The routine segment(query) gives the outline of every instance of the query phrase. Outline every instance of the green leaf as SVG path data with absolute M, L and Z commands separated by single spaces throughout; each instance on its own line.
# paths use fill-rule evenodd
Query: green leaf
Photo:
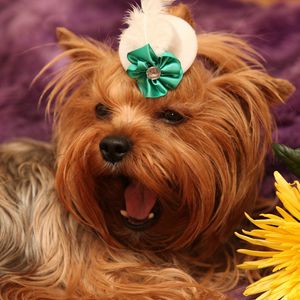
M 294 149 L 290 148 L 285 145 L 281 144 L 273 144 L 272 146 L 273 150 L 275 153 L 277 158 L 285 163 L 287 167 L 293 174 L 299 178 L 300 178 L 300 148 Z

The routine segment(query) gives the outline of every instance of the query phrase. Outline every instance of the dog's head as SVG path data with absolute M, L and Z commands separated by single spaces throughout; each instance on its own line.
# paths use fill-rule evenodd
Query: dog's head
M 221 34 L 200 34 L 198 58 L 187 72 L 179 86 L 164 97 L 156 99 L 146 99 L 141 95 L 134 80 L 129 77 L 122 67 L 117 52 L 105 44 L 76 36 L 68 30 L 60 28 L 57 32 L 60 45 L 66 50 L 60 57 L 70 56 L 70 63 L 49 83 L 51 89 L 49 105 L 55 100 L 54 113 L 55 122 L 54 135 L 57 151 L 56 185 L 62 203 L 81 222 L 91 227 L 107 242 L 113 245 L 123 244 L 138 249 L 162 250 L 183 248 L 197 244 L 206 254 L 225 240 L 243 216 L 243 212 L 254 206 L 264 167 L 264 158 L 271 141 L 272 119 L 269 106 L 285 101 L 294 88 L 287 81 L 273 78 L 266 73 L 256 59 L 254 51 L 243 41 L 233 36 Z M 192 24 L 190 13 L 184 5 L 171 8 L 172 13 L 182 17 Z

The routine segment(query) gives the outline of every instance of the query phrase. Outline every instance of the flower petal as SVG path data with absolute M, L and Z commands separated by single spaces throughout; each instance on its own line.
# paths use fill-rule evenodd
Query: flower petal
M 262 258 L 255 261 L 246 261 L 238 267 L 246 269 L 255 269 L 269 267 L 273 267 L 272 274 L 262 278 L 248 286 L 244 293 L 246 295 L 250 295 L 262 293 L 257 299 L 264 300 L 268 299 L 277 300 L 298 299 L 300 290 L 300 223 L 298 221 L 300 214 L 300 196 L 299 181 L 292 184 L 287 183 L 277 171 L 275 174 L 277 194 L 285 208 L 276 207 L 280 217 L 273 214 L 261 214 L 265 219 L 259 220 L 255 220 L 246 214 L 247 218 L 260 229 L 248 231 L 243 230 L 243 234 L 235 234 L 240 238 L 254 245 L 260 245 L 269 248 L 271 251 L 266 250 L 260 251 L 241 249 L 237 252 Z

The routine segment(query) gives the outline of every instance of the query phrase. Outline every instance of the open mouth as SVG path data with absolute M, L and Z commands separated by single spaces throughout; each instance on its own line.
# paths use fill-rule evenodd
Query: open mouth
M 125 179 L 126 183 L 126 187 L 124 193 L 125 205 L 124 209 L 120 210 L 121 217 L 125 225 L 129 228 L 133 230 L 144 230 L 150 227 L 156 223 L 160 216 L 161 208 L 159 200 L 157 194 L 136 180 Z

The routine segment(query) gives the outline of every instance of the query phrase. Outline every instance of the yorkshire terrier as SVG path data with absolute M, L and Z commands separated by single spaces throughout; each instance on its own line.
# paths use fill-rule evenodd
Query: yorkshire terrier
M 54 124 L 52 145 L 27 139 L 0 145 L 0 298 L 4 300 L 73 299 L 227 299 L 224 294 L 233 275 L 226 267 L 230 257 L 228 245 L 234 231 L 244 218 L 244 212 L 254 210 L 264 170 L 264 160 L 270 145 L 273 122 L 270 108 L 285 101 L 293 90 L 293 86 L 285 80 L 274 78 L 267 74 L 257 59 L 254 51 L 247 43 L 232 35 L 203 33 L 198 36 L 197 58 L 183 77 L 180 84 L 163 97 L 148 100 L 140 91 L 134 79 L 128 76 L 122 67 L 118 53 L 109 46 L 97 41 L 80 37 L 63 28 L 57 28 L 58 43 L 65 51 L 43 68 L 42 73 L 60 59 L 69 57 L 70 61 L 49 83 L 45 91 L 48 98 L 48 110 L 53 112 Z M 184 4 L 168 8 L 170 15 L 180 17 L 194 27 L 190 11 Z

